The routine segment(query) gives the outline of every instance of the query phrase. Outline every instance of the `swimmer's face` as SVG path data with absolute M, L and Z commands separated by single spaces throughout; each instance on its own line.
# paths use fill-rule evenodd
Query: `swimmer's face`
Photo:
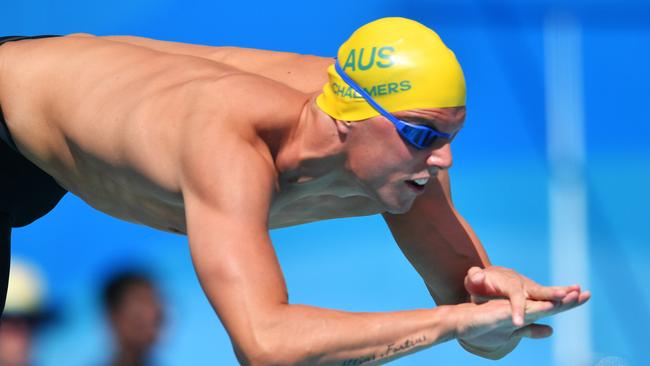
M 159 335 L 163 316 L 162 305 L 154 288 L 148 284 L 138 283 L 130 286 L 120 304 L 111 312 L 110 316 L 118 341 L 132 349 L 145 350 L 149 349 L 155 342 Z
M 0 329 L 0 365 L 28 365 L 30 362 L 32 335 L 32 327 L 27 320 L 19 319 L 13 319 L 9 318 L 3 320 Z
M 364 140 L 352 145 L 358 146 L 350 156 L 350 168 L 360 180 L 368 195 L 376 200 L 389 213 L 403 213 L 408 211 L 417 196 L 425 191 L 427 185 L 437 174 L 440 169 L 446 169 L 453 165 L 449 139 L 438 138 L 432 145 L 422 149 L 417 149 L 400 136 L 391 122 L 380 115 L 361 122 L 352 124 L 350 138 Z M 462 128 L 465 118 L 465 107 L 412 110 L 392 113 L 398 118 L 410 123 L 425 125 L 444 133 L 455 133 Z

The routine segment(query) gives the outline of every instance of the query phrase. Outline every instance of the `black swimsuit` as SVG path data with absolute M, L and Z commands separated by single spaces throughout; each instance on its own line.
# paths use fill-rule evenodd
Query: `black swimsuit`
M 67 191 L 63 188 L 50 176 L 35 165 L 21 154 L 15 144 L 10 134 L 0 106 L 0 225 L 0 315 L 4 308 L 10 261 L 10 246 L 11 228 L 25 226 L 46 214 L 53 209 Z M 53 36 L 38 36 L 30 37 L 12 36 L 10 37 L 0 37 L 0 48 L 3 43 L 25 39 L 43 38 Z

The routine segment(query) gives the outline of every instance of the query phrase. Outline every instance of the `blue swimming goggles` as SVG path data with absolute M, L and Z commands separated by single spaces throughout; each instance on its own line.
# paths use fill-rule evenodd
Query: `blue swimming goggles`
M 393 123 L 399 134 L 408 142 L 418 149 L 423 149 L 429 147 L 440 137 L 447 139 L 452 139 L 456 133 L 452 134 L 444 133 L 438 131 L 429 126 L 417 125 L 400 120 L 381 107 L 378 103 L 374 101 L 370 95 L 364 90 L 345 73 L 336 60 L 335 65 L 335 70 L 344 81 L 358 93 L 379 113 Z

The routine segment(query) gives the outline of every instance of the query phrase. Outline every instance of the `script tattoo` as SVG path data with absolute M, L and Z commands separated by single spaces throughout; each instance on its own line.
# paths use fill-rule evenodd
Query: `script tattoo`
M 370 355 L 367 355 L 356 358 L 345 360 L 340 366 L 354 366 L 366 364 L 373 361 L 382 359 L 393 355 L 402 352 L 409 350 L 417 345 L 426 341 L 426 334 L 412 340 L 408 339 L 402 343 L 397 344 L 391 343 L 387 345 L 385 351 L 377 355 L 374 353 Z
M 340 365 L 345 366 L 352 366 L 361 365 L 375 360 L 376 358 L 375 354 L 371 354 L 373 355 L 368 355 L 357 358 L 351 359 L 345 361 Z

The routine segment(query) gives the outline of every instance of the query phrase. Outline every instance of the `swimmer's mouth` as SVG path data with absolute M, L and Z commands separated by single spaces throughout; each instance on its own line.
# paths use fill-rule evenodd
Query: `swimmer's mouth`
M 404 182 L 413 190 L 418 193 L 420 193 L 424 191 L 429 178 L 428 177 L 427 178 L 423 178 L 412 180 L 408 180 Z

